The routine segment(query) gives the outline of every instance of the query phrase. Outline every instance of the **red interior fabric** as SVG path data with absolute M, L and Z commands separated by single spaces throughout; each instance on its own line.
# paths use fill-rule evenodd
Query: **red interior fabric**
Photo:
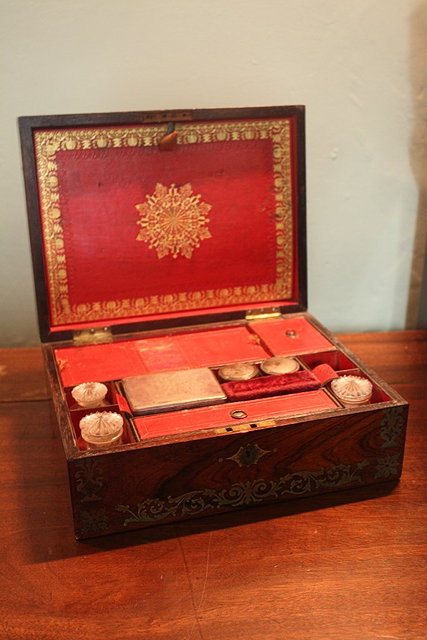
M 220 329 L 211 330 L 195 333 L 180 334 L 176 336 L 176 343 L 187 355 L 192 367 L 208 366 L 213 367 L 220 366 L 224 364 L 251 361 L 258 361 L 269 357 L 270 353 L 266 351 L 253 334 L 245 327 L 228 327 Z
M 154 147 L 60 151 L 56 154 L 60 192 L 60 198 L 68 276 L 70 304 L 138 298 L 150 295 L 196 291 L 273 282 L 276 274 L 274 211 L 275 207 L 272 165 L 272 140 L 255 140 L 178 146 L 173 152 L 165 153 Z M 159 259 L 155 250 L 136 238 L 139 233 L 137 204 L 146 203 L 146 196 L 153 194 L 158 182 L 166 186 L 190 183 L 194 194 L 201 194 L 202 200 L 211 206 L 208 228 L 212 237 L 202 240 L 189 259 L 180 255 L 175 258 L 169 255 Z
M 128 416 L 132 414 L 131 410 L 126 398 L 120 394 L 116 392 L 116 401 L 119 408 L 120 412 Z
M 304 317 L 296 317 L 294 318 L 283 318 L 252 322 L 251 327 L 254 332 L 260 336 L 266 346 L 277 356 L 295 355 L 323 350 L 331 350 L 335 349 L 334 345 L 330 342 Z
M 320 381 L 309 371 L 304 370 L 299 372 L 277 375 L 271 375 L 252 379 L 245 381 L 236 381 L 224 383 L 222 387 L 229 400 L 233 401 L 240 400 L 247 400 L 255 398 L 284 394 L 294 393 L 318 389 L 320 386 Z
M 135 350 L 131 346 L 132 342 L 120 342 L 116 343 L 94 345 L 79 347 L 70 347 L 55 349 L 55 355 L 62 381 L 63 387 L 70 387 L 81 383 L 94 381 L 105 382 L 143 373 L 147 373 L 146 368 Z
M 296 118 L 292 116 L 249 118 L 231 120 L 180 122 L 177 128 L 177 145 L 170 151 L 162 151 L 158 143 L 165 131 L 162 124 L 118 125 L 37 129 L 34 134 L 36 164 L 50 312 L 50 325 L 53 332 L 94 322 L 109 324 L 125 319 L 131 322 L 173 313 L 201 313 L 206 309 L 255 308 L 259 305 L 296 304 L 298 296 L 298 243 L 297 220 L 299 181 Z M 166 230 L 174 227 L 181 231 L 164 243 Z M 179 197 L 171 202 L 167 197 L 172 193 Z
M 330 365 L 326 364 L 320 364 L 312 369 L 313 374 L 314 374 L 321 384 L 323 386 L 329 382 L 333 379 L 338 377 L 337 373 Z
M 67 347 L 54 350 L 60 371 L 63 385 L 67 387 L 90 381 L 98 381 L 103 382 L 136 375 L 161 371 L 203 367 L 214 367 L 233 362 L 258 361 L 266 358 L 270 355 L 254 338 L 253 334 L 243 326 L 235 326 L 196 332 L 192 332 L 111 343 L 78 347 Z
M 283 396 L 213 406 L 142 417 L 135 419 L 135 424 L 141 438 L 161 436 L 191 432 L 201 429 L 213 429 L 229 425 L 235 425 L 253 423 L 259 420 L 286 416 L 295 414 L 325 410 L 338 407 L 333 400 L 322 390 L 317 390 Z M 230 411 L 243 410 L 247 415 L 243 419 L 235 420 L 230 415 Z

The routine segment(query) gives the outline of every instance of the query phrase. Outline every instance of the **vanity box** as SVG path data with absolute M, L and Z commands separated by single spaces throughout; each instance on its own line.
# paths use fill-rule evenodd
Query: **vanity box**
M 68 469 L 76 538 L 85 538 L 396 479 L 401 473 L 408 404 L 306 311 L 306 255 L 304 110 L 302 106 L 96 114 L 19 118 L 41 340 Z M 124 425 L 121 440 L 108 446 L 90 448 L 81 435 L 80 420 L 88 414 L 106 411 L 121 414 Z M 261 372 L 251 380 L 224 382 L 219 371 L 224 365 L 259 365 L 273 357 L 290 357 L 299 370 L 279 377 Z M 371 382 L 372 393 L 367 403 L 343 404 L 333 392 L 330 379 L 348 375 Z M 76 403 L 71 390 L 82 382 L 103 382 L 108 390 L 101 407 L 85 408 Z M 145 393 L 155 379 L 154 395 L 140 406 L 129 398 L 135 378 L 138 392 Z M 207 377 L 216 388 L 211 397 L 204 387 Z

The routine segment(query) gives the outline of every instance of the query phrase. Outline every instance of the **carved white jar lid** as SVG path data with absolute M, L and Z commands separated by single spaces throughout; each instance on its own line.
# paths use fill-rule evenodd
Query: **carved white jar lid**
M 362 404 L 366 404 L 371 398 L 373 388 L 371 382 L 365 378 L 351 375 L 345 375 L 332 380 L 331 384 L 331 388 L 336 397 L 346 406 L 350 406 Z
M 299 362 L 295 358 L 291 357 L 285 357 L 277 356 L 264 360 L 260 365 L 261 369 L 265 374 L 272 375 L 278 375 L 288 373 L 292 373 L 298 371 L 300 368 Z
M 96 446 L 108 446 L 118 442 L 122 436 L 123 430 L 123 418 L 119 413 L 105 411 L 107 412 L 97 412 L 87 415 L 81 419 L 79 424 L 82 437 L 88 444 Z
M 73 388 L 71 393 L 73 398 L 78 404 L 80 406 L 84 408 L 92 408 L 99 407 L 103 402 L 108 390 L 106 385 L 98 382 L 85 382 Z
M 236 381 L 247 380 L 251 379 L 255 377 L 259 374 L 259 369 L 255 364 L 247 363 L 235 363 L 237 364 L 224 365 L 217 371 L 222 379 L 228 381 Z

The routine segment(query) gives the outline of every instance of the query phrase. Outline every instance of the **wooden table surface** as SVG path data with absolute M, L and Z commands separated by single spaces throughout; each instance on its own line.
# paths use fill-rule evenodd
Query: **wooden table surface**
M 411 403 L 403 478 L 397 486 L 379 485 L 191 521 L 78 542 L 73 537 L 65 465 L 46 386 L 40 349 L 0 349 L 0 414 L 1 434 L 0 459 L 1 531 L 0 640 L 110 640 L 270 640 L 315 640 L 426 639 L 426 495 L 427 331 L 341 335 L 341 339 Z

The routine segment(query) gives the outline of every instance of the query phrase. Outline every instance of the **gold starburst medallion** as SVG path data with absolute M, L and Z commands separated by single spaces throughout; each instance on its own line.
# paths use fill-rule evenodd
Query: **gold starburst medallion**
M 172 184 L 168 187 L 157 183 L 153 194 L 146 196 L 146 202 L 135 205 L 140 217 L 137 223 L 140 229 L 136 239 L 147 243 L 149 248 L 154 248 L 159 259 L 169 254 L 174 258 L 180 255 L 190 259 L 195 248 L 199 247 L 201 241 L 211 237 L 207 225 L 209 221 L 208 215 L 211 205 L 201 201 L 201 194 L 194 194 L 190 183 L 179 186 Z

